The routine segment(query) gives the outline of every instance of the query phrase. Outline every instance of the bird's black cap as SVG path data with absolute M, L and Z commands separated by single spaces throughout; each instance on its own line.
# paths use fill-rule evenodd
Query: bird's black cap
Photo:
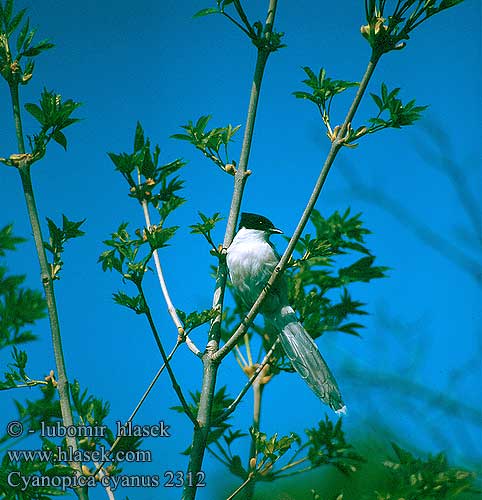
M 254 229 L 265 231 L 271 233 L 275 233 L 282 234 L 281 230 L 277 229 L 269 219 L 261 215 L 251 213 L 243 212 L 240 219 L 239 228 Z

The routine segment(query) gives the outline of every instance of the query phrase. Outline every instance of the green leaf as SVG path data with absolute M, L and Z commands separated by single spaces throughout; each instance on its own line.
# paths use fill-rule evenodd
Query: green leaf
M 29 31 L 29 25 L 30 27 L 29 19 L 27 19 L 27 20 L 20 32 L 18 36 L 16 46 L 17 52 L 20 52 L 22 48 L 27 37 L 27 35 Z
M 192 312 L 188 315 L 184 312 L 180 310 L 177 311 L 180 318 L 183 323 L 184 329 L 189 332 L 198 327 L 210 321 L 216 317 L 217 313 L 214 309 L 208 309 L 200 312 L 196 311 Z
M 344 473 L 354 472 L 364 460 L 363 458 L 354 451 L 352 446 L 347 443 L 342 428 L 342 421 L 341 417 L 335 425 L 326 416 L 324 421 L 320 421 L 317 428 L 309 429 L 305 431 L 308 438 L 309 447 L 308 450 L 308 458 L 314 467 L 326 464 L 330 464 L 334 466 Z
M 382 110 L 383 112 L 384 106 L 382 100 L 379 96 L 373 93 L 370 93 L 370 95 L 381 112 Z
M 119 292 L 113 294 L 114 302 L 118 304 L 128 308 L 132 310 L 137 314 L 145 314 L 147 311 L 147 306 L 142 296 L 141 295 L 133 296 L 134 297 L 129 296 L 120 290 Z
M 181 140 L 191 141 L 192 140 L 192 136 L 191 135 L 183 134 L 174 134 L 169 137 L 176 139 Z
M 0 229 L 0 256 L 4 256 L 7 250 L 15 250 L 18 244 L 26 241 L 24 238 L 13 236 L 13 224 L 9 224 Z
M 202 221 L 201 223 L 196 224 L 189 226 L 192 234 L 199 234 L 206 235 L 210 233 L 215 227 L 217 223 L 224 219 L 221 217 L 219 212 L 216 212 L 213 216 L 209 217 L 202 213 L 203 212 L 198 212 L 199 215 Z
M 314 84 L 319 81 L 314 72 L 310 67 L 306 66 L 302 68 L 310 79 L 308 80 Z M 325 73 L 323 67 L 320 71 L 320 80 L 321 82 L 324 78 Z
M 6 0 L 5 5 L 3 8 L 3 14 L 5 25 L 7 25 L 10 21 L 12 13 L 13 7 L 13 0 Z
M 439 10 L 444 10 L 459 4 L 463 2 L 465 0 L 442 0 L 439 6 Z
M 52 262 L 50 263 L 52 279 L 59 279 L 60 272 L 63 266 L 62 255 L 64 251 L 64 245 L 69 240 L 86 234 L 78 228 L 85 222 L 85 219 L 80 221 L 71 221 L 64 215 L 62 215 L 62 228 L 58 227 L 53 220 L 47 217 L 48 228 L 50 237 L 48 242 L 44 242 L 44 247 L 48 252 L 52 254 L 53 258 Z
M 208 123 L 212 117 L 211 115 L 204 115 L 206 116 L 201 116 L 198 120 L 195 126 L 196 132 L 200 133 L 204 132 L 205 129 Z
M 52 137 L 55 141 L 56 142 L 61 145 L 64 149 L 65 150 L 67 150 L 67 140 L 65 136 L 60 130 L 57 130 L 53 132 Z
M 343 283 L 348 283 L 356 281 L 367 282 L 375 278 L 381 278 L 385 276 L 385 272 L 389 268 L 380 266 L 378 267 L 372 265 L 375 259 L 375 256 L 366 256 L 368 257 L 363 257 L 350 266 L 339 269 L 339 276 Z
M 189 141 L 192 144 L 219 167 L 226 171 L 225 166 L 228 164 L 235 162 L 230 160 L 228 153 L 228 146 L 236 132 L 239 130 L 240 126 L 235 126 L 229 125 L 225 127 L 214 128 L 206 131 L 206 127 L 211 117 L 210 115 L 200 116 L 195 125 L 191 120 L 185 125 L 181 126 L 188 134 L 175 134 L 170 137 L 177 139 Z
M 302 81 L 313 91 L 311 93 L 299 91 L 292 93 L 295 97 L 309 100 L 313 102 L 319 109 L 321 113 L 323 121 L 326 127 L 329 128 L 330 112 L 332 100 L 338 94 L 343 92 L 349 88 L 358 86 L 359 82 L 354 82 L 342 80 L 336 80 L 326 77 L 326 70 L 321 68 L 317 77 L 310 67 L 302 68 L 309 78 Z
M 82 236 L 86 233 L 78 228 L 85 222 L 86 219 L 82 219 L 81 221 L 70 221 L 63 213 L 62 218 L 62 222 L 63 226 L 62 228 L 64 235 L 65 240 L 67 240 Z
M 27 9 L 24 8 L 16 14 L 9 24 L 7 30 L 7 37 L 8 37 L 14 32 L 21 22 L 25 14 Z
M 167 242 L 173 237 L 179 226 L 175 226 L 166 228 L 160 227 L 151 226 L 145 233 L 152 250 L 159 249 L 167 246 Z
M 196 18 L 203 17 L 212 14 L 217 14 L 221 13 L 221 10 L 217 8 L 206 8 L 197 12 L 193 17 Z
M 19 55 L 27 57 L 34 57 L 38 55 L 44 51 L 50 49 L 54 47 L 54 44 L 51 43 L 45 40 L 41 42 L 35 46 L 27 49 Z
M 381 93 L 383 102 L 387 102 L 387 100 L 388 92 L 387 87 L 385 83 L 382 83 L 381 86 Z
M 145 144 L 144 133 L 142 126 L 141 126 L 140 122 L 137 122 L 134 141 L 134 153 L 141 151 Z
M 45 118 L 43 110 L 36 104 L 32 103 L 28 103 L 24 105 L 24 106 L 27 111 L 43 126 L 45 122 Z

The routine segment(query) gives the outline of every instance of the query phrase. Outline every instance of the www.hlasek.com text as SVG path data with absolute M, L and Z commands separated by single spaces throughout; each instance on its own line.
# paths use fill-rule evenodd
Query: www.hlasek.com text
M 7 455 L 10 462 L 31 462 L 35 461 L 48 462 L 85 462 L 100 462 L 104 463 L 110 461 L 134 463 L 135 462 L 152 462 L 152 452 L 149 450 L 117 450 L 111 451 L 100 444 L 96 450 L 83 450 L 79 449 L 75 450 L 71 447 L 64 448 L 57 446 L 55 450 L 46 450 L 42 449 L 32 450 L 8 450 Z

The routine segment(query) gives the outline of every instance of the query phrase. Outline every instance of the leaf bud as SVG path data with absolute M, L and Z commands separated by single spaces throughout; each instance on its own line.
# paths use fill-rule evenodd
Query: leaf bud
M 12 74 L 18 72 L 20 69 L 20 65 L 18 61 L 16 60 L 10 64 L 10 69 L 12 73 Z
M 368 39 L 369 38 L 370 30 L 370 25 L 364 25 L 360 27 L 360 31 L 363 37 Z
M 230 163 L 225 165 L 225 171 L 230 174 L 233 175 L 235 174 L 236 170 L 234 165 Z
M 91 476 L 92 474 L 91 470 L 85 465 L 82 465 L 82 474 L 85 476 Z
M 33 75 L 32 73 L 27 73 L 29 74 L 23 74 L 22 78 L 21 79 L 21 84 L 25 84 L 31 79 Z

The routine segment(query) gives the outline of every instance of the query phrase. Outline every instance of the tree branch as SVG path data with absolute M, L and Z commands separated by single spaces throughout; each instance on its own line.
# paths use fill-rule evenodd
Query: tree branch
M 265 287 L 231 338 L 227 341 L 225 345 L 214 354 L 213 358 L 219 362 L 231 351 L 238 341 L 241 336 L 244 335 L 254 319 L 270 289 L 286 267 L 298 241 L 307 223 L 318 198 L 327 176 L 334 161 L 346 138 L 347 133 L 376 66 L 378 59 L 372 53 L 372 57 L 368 64 L 356 95 L 352 103 L 344 121 L 337 135 L 334 139 L 311 195 L 299 222 L 295 230 L 283 255 L 268 281 Z
M 43 238 L 31 179 L 30 166 L 26 155 L 25 160 L 19 162 L 18 168 L 37 253 L 41 271 L 41 281 L 44 289 L 50 325 L 52 343 L 57 371 L 57 386 L 63 423 L 64 427 L 70 427 L 74 425 L 69 391 L 69 386 L 65 363 L 53 282 L 43 243 Z M 8 81 L 9 85 L 19 153 L 25 156 L 25 147 L 22 126 L 18 88 L 18 82 Z M 74 489 L 79 500 L 88 500 L 88 488 L 79 487 Z M 66 436 L 67 446 L 76 454 L 78 449 L 76 437 Z M 78 474 L 82 473 L 80 461 L 68 463 Z
M 238 218 L 245 184 L 249 174 L 247 169 L 262 80 L 267 61 L 270 51 L 265 48 L 258 48 L 257 57 L 252 86 L 240 159 L 234 179 L 234 188 L 223 245 L 223 251 L 219 259 L 213 302 L 213 309 L 218 312 L 211 324 L 206 351 L 203 357 L 203 379 L 197 421 L 198 426 L 194 432 L 188 471 L 193 473 L 195 478 L 201 467 L 206 447 L 207 439 L 211 426 L 211 410 L 214 396 L 217 372 L 219 364 L 213 357 L 219 347 L 224 296 L 227 278 L 226 251 L 233 239 Z M 276 11 L 277 0 L 270 0 L 265 27 L 266 34 L 271 33 Z M 194 500 L 198 487 L 185 485 L 183 500 Z
M 168 311 L 174 324 L 177 328 L 178 334 L 183 340 L 191 351 L 197 356 L 201 358 L 202 354 L 194 343 L 185 333 L 182 323 L 172 302 L 167 286 L 163 273 L 157 249 L 152 251 L 158 278 L 164 299 L 166 303 Z M 151 221 L 147 201 L 143 199 L 142 206 L 147 229 L 151 227 Z
M 150 308 L 147 303 L 145 295 L 142 287 L 140 284 L 136 284 L 139 292 L 145 304 L 146 309 L 145 313 L 149 323 L 152 332 L 164 363 L 168 372 L 173 387 L 184 410 L 189 419 L 192 421 L 195 427 L 197 426 L 197 422 L 188 405 L 183 394 L 180 386 L 177 381 L 174 373 L 169 363 L 169 360 L 167 356 L 157 331 L 157 329 L 151 313 Z

